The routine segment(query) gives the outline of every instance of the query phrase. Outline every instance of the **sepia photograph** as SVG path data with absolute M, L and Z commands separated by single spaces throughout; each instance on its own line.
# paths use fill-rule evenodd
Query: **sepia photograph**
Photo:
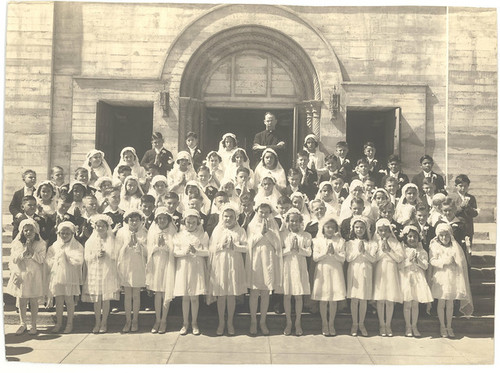
M 493 4 L 406 4 L 284 1 L 210 3 L 206 2 L 10 1 L 3 5 L 2 113 L 3 137 L 2 256 L 4 349 L 3 367 L 16 372 L 30 362 L 32 369 L 45 369 L 52 364 L 94 364 L 100 370 L 103 364 L 160 364 L 258 365 L 267 370 L 274 364 L 384 365 L 406 369 L 406 365 L 491 367 L 495 364 L 495 314 L 498 165 L 498 10 Z

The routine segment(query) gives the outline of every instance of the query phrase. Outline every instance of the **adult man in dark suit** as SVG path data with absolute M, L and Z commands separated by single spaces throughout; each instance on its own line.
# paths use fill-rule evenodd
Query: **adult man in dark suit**
M 422 192 L 422 187 L 424 178 L 428 177 L 432 180 L 434 185 L 436 186 L 435 193 L 440 193 L 447 194 L 445 188 L 445 182 L 443 176 L 440 175 L 431 170 L 434 164 L 432 156 L 425 155 L 420 158 L 420 162 L 422 170 L 423 171 L 413 177 L 412 182 L 418 186 L 420 192 Z
M 276 116 L 272 113 L 268 112 L 265 114 L 264 123 L 267 128 L 263 131 L 256 134 L 254 138 L 253 146 L 253 150 L 254 158 L 253 160 L 254 164 L 259 161 L 263 151 L 267 148 L 273 149 L 278 155 L 279 160 L 283 161 L 285 156 L 284 152 L 286 145 L 284 141 L 280 139 L 280 138 L 276 132 L 276 127 L 277 121 Z
M 159 132 L 154 132 L 152 136 L 152 149 L 149 149 L 144 155 L 141 161 L 141 166 L 145 167 L 150 164 L 155 164 L 160 170 L 160 174 L 166 176 L 167 172 L 173 168 L 174 161 L 172 153 L 163 146 L 164 142 L 163 135 Z

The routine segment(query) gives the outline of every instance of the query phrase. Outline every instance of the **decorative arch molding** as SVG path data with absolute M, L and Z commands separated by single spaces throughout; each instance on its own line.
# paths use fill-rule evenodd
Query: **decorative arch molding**
M 167 81 L 171 92 L 179 92 L 181 81 L 185 68 L 193 54 L 209 39 L 214 35 L 224 30 L 247 25 L 259 26 L 277 31 L 294 41 L 305 53 L 309 54 L 311 63 L 316 69 L 321 91 L 321 97 L 327 97 L 334 84 L 339 87 L 343 79 L 339 61 L 332 47 L 320 30 L 316 27 L 302 15 L 285 6 L 273 5 L 231 4 L 216 5 L 188 24 L 169 47 L 160 76 L 160 81 Z
M 210 38 L 196 51 L 187 64 L 182 76 L 179 96 L 202 99 L 202 87 L 213 70 L 221 61 L 234 54 L 246 51 L 258 51 L 273 56 L 288 68 L 295 83 L 300 100 L 321 100 L 321 89 L 316 71 L 309 58 L 302 48 L 290 38 L 278 31 L 260 26 L 251 25 L 235 27 L 221 31 Z

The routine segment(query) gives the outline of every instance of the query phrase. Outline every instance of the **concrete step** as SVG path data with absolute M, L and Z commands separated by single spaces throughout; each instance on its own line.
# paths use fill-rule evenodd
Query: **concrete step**
M 477 295 L 473 297 L 474 311 L 475 316 L 476 315 L 494 315 L 495 313 L 495 299 L 494 295 L 490 296 L 484 295 L 485 296 Z
M 474 251 L 471 260 L 471 264 L 473 268 L 495 267 L 495 263 L 496 259 L 495 252 L 485 251 L 476 251 L 475 253 Z
M 491 242 L 487 240 L 474 240 L 472 246 L 472 252 L 474 253 L 478 251 L 481 252 L 486 251 L 491 252 L 495 252 L 496 250 L 496 244 L 495 242 Z
M 495 267 L 485 267 L 481 268 L 471 268 L 471 279 L 472 281 L 477 279 L 494 282 L 495 280 L 495 273 L 496 275 Z
M 12 233 L 10 232 L 3 232 L 2 235 L 2 244 L 11 243 L 12 241 Z
M 9 257 L 7 256 L 2 256 L 2 269 L 3 271 L 8 270 L 9 264 Z
M 488 296 L 494 296 L 495 294 L 495 282 L 488 282 L 472 281 L 470 285 L 473 296 L 477 295 Z
M 468 319 L 461 317 L 454 317 L 453 326 L 455 333 L 458 337 L 465 335 L 494 335 L 494 318 L 486 316 L 475 316 Z M 423 315 L 419 318 L 418 326 L 424 337 L 431 336 L 439 337 L 439 322 L 436 316 Z M 88 332 L 93 328 L 95 319 L 92 311 L 75 313 L 73 333 Z M 216 309 L 212 309 L 210 314 L 200 309 L 198 321 L 202 334 L 214 334 L 217 323 Z M 321 334 L 321 320 L 319 314 L 311 314 L 303 313 L 302 318 L 302 324 L 305 334 Z M 267 321 L 271 334 L 282 334 L 286 323 L 285 315 L 277 315 L 269 312 Z M 343 313 L 338 313 L 335 320 L 335 326 L 338 334 L 349 334 L 352 323 L 351 315 Z M 108 332 L 120 332 L 125 322 L 125 315 L 121 312 L 117 314 L 111 314 L 108 319 Z M 235 327 L 238 334 L 247 334 L 250 323 L 250 316 L 246 313 L 236 313 L 235 318 Z M 149 332 L 154 322 L 154 312 L 140 311 L 140 332 Z M 394 316 L 392 323 L 393 335 L 404 335 L 405 325 L 402 313 L 398 312 Z M 370 336 L 378 334 L 378 319 L 376 315 L 368 313 L 366 318 L 365 324 Z M 168 326 L 168 331 L 180 330 L 182 323 L 182 316 L 178 313 L 170 313 L 167 320 Z M 55 313 L 39 312 L 37 321 L 39 325 L 45 325 L 49 327 L 55 324 Z M 5 324 L 19 324 L 19 315 L 15 312 L 4 312 Z
M 5 257 L 5 256 L 8 257 L 10 256 L 11 252 L 12 243 L 3 243 L 2 246 L 2 256 Z
M 474 234 L 474 241 L 477 240 L 490 240 L 496 242 L 496 235 L 497 227 L 496 223 L 475 223 L 474 226 L 475 233 Z

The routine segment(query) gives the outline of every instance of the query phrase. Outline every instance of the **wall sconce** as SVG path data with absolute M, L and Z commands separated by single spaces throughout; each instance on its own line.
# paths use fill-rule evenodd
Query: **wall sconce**
M 336 87 L 335 85 L 333 90 L 334 91 L 330 90 L 330 95 L 329 106 L 331 117 L 331 118 L 332 123 L 334 119 L 336 119 L 338 114 L 340 110 L 340 94 L 338 91 L 337 85 Z
M 163 113 L 163 117 L 168 117 L 169 115 L 169 92 L 163 91 L 161 92 L 160 93 L 160 105 L 162 109 Z

